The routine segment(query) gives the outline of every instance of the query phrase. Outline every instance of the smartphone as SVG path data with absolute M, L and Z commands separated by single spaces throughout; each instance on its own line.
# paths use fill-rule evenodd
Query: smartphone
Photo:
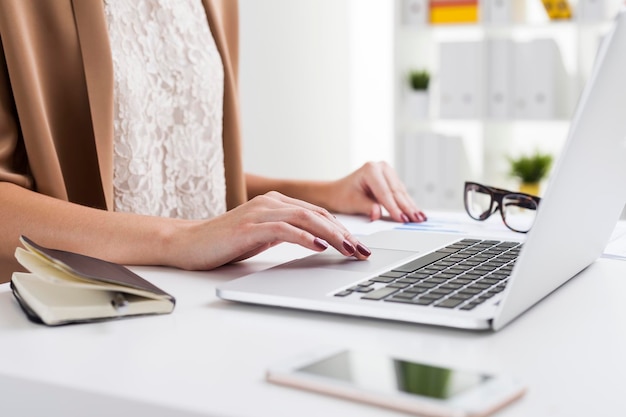
M 266 379 L 270 382 L 345 398 L 422 416 L 451 417 L 472 417 L 487 416 L 524 395 L 525 388 L 521 382 L 516 379 L 479 372 L 455 369 L 437 364 L 423 363 L 389 356 L 378 352 L 332 349 L 302 355 L 291 360 L 268 369 Z

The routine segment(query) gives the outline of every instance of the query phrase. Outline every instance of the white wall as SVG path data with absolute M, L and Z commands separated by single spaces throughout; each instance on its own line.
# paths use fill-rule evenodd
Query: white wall
M 342 176 L 369 159 L 389 159 L 392 154 L 392 22 L 391 2 L 384 0 L 240 0 L 241 59 L 240 74 L 244 143 L 244 162 L 247 171 L 266 175 L 282 177 L 327 179 Z
M 351 85 L 350 120 L 351 136 L 350 147 L 351 163 L 350 168 L 354 169 L 370 160 L 385 160 L 394 164 L 394 84 L 394 2 L 387 0 L 350 0 L 350 39 L 351 69 L 350 73 Z

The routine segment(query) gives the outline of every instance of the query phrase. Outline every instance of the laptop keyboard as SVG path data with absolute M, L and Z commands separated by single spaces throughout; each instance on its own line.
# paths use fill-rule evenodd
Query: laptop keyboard
M 493 240 L 464 239 L 379 275 L 335 294 L 335 296 L 344 297 L 354 294 L 361 294 L 362 300 L 394 302 L 451 309 L 470 310 L 503 291 L 520 251 L 521 244 L 516 242 Z

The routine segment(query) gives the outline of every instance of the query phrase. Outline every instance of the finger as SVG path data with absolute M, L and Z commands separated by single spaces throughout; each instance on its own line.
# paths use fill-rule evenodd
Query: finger
M 375 221 L 380 219 L 381 217 L 382 219 L 382 210 L 380 205 L 376 203 L 372 205 L 372 206 L 369 217 L 371 221 Z
M 394 169 L 386 163 L 382 162 L 382 167 L 383 173 L 390 190 L 392 190 L 392 194 L 397 205 L 402 212 L 413 222 L 421 222 L 427 219 L 425 214 L 420 210 L 411 197 Z
M 299 236 L 271 235 L 282 240 L 301 245 L 318 251 L 326 248 L 326 242 L 346 256 L 354 256 L 360 259 L 364 259 L 371 255 L 371 251 L 357 239 L 333 216 L 324 209 L 300 200 L 290 198 L 276 192 L 275 194 L 259 200 L 269 210 L 255 210 L 256 217 L 255 222 L 260 224 L 284 222 L 301 230 L 307 231 L 309 235 Z M 279 229 L 275 231 L 285 233 L 285 230 Z
M 395 191 L 391 187 L 399 184 L 390 183 L 383 169 L 377 164 L 375 168 L 370 170 L 366 178 L 368 188 L 375 201 L 383 206 L 394 220 L 401 222 L 409 221 L 411 219 L 402 211 L 397 202 L 394 193 Z
M 345 256 L 354 256 L 359 259 L 365 259 L 371 255 L 371 251 L 357 239 L 339 222 L 334 217 L 330 219 L 323 217 L 312 211 L 302 207 L 291 205 L 280 209 L 276 209 L 266 215 L 268 220 L 277 221 L 283 221 L 302 230 L 309 232 L 313 236 L 318 238 L 313 242 L 318 248 L 325 243 L 329 244 Z
M 322 207 L 309 203 L 305 201 L 289 197 L 280 193 L 276 192 L 271 192 L 266 194 L 268 197 L 273 199 L 282 203 L 309 210 L 325 219 L 330 222 L 336 227 L 340 229 L 344 235 L 349 235 L 350 233 L 344 225 L 333 215 L 326 209 Z
M 287 242 L 299 245 L 315 251 L 320 252 L 328 248 L 329 244 L 345 256 L 353 256 L 359 259 L 365 259 L 372 253 L 364 245 L 357 241 L 354 244 L 348 237 L 344 237 L 336 231 L 330 231 L 330 233 L 323 231 L 319 231 L 320 236 L 329 235 L 325 238 L 317 236 L 317 233 L 312 233 L 307 229 L 310 225 L 301 226 L 296 219 L 301 219 L 302 215 L 292 216 L 289 212 L 285 217 L 286 221 L 262 222 L 256 225 L 255 232 L 262 241 L 264 237 L 270 236 L 278 241 Z

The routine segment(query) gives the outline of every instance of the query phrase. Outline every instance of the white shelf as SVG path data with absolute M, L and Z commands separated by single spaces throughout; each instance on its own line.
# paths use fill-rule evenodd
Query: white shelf
M 512 181 L 508 176 L 508 157 L 538 149 L 557 156 L 568 132 L 569 120 L 591 69 L 599 41 L 610 26 L 611 19 L 596 21 L 571 20 L 567 21 L 550 21 L 537 19 L 522 23 L 498 24 L 483 23 L 463 24 L 432 24 L 410 25 L 403 23 L 402 0 L 396 0 L 396 14 L 394 48 L 395 98 L 395 128 L 397 165 L 410 189 L 419 188 L 411 174 L 416 171 L 406 165 L 410 159 L 406 154 L 405 140 L 415 140 L 423 132 L 434 132 L 461 138 L 469 158 L 470 172 L 458 172 L 469 177 L 457 179 L 460 184 L 466 178 L 501 186 L 512 186 Z M 493 46 L 492 40 L 510 40 L 515 46 L 544 41 L 544 51 L 554 50 L 556 58 L 555 81 L 547 84 L 553 88 L 544 112 L 538 95 L 533 96 L 537 101 L 511 101 L 510 106 L 515 108 L 502 113 L 510 116 L 492 117 L 484 100 L 478 107 L 478 116 L 460 117 L 442 117 L 440 98 L 453 87 L 449 84 L 442 91 L 440 61 L 442 57 L 442 45 L 449 42 L 475 42 L 482 48 L 476 60 L 484 67 L 479 67 L 479 78 L 469 77 L 468 81 L 477 79 L 479 97 L 486 97 L 489 84 L 486 68 L 498 68 L 498 61 L 488 64 Z M 430 112 L 428 118 L 417 120 L 410 116 L 404 104 L 408 86 L 405 78 L 411 69 L 427 69 L 431 71 Z M 608 10 L 618 9 L 622 0 L 607 0 Z M 468 67 L 473 63 L 466 59 L 454 64 L 459 68 Z M 520 85 L 517 79 L 508 81 L 508 85 Z M 530 108 L 521 105 L 534 103 L 540 107 Z M 444 155 L 438 163 L 445 166 L 447 162 Z M 440 209 L 444 207 L 430 207 L 426 201 L 424 207 Z M 530 118 L 524 114 L 540 115 Z M 545 46 L 549 44 L 556 45 L 551 49 Z M 538 58 L 537 65 L 545 61 Z M 411 149 L 419 149 L 414 144 Z M 451 79 L 448 71 L 447 80 Z

